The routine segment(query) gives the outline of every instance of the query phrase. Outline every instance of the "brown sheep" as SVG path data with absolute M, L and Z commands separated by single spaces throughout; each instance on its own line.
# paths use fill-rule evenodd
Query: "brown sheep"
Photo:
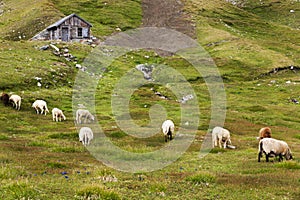
M 9 95 L 5 93 L 2 93 L 1 98 L 0 96 L 0 100 L 4 103 L 5 106 L 9 105 Z
M 272 133 L 270 128 L 268 127 L 263 127 L 265 128 L 261 128 L 259 131 L 259 137 L 256 138 L 259 140 L 260 140 L 264 138 L 271 138 Z

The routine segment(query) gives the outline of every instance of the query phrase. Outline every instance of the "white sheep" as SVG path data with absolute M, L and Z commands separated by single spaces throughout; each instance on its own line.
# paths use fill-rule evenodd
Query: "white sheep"
M 258 148 L 259 148 L 258 155 L 258 161 L 259 163 L 263 153 L 266 155 L 266 162 L 269 162 L 269 157 L 273 155 L 278 156 L 279 156 L 279 162 L 283 160 L 283 156 L 288 160 L 292 159 L 292 153 L 288 145 L 285 141 L 279 140 L 272 138 L 264 138 L 260 140 Z
M 59 122 L 57 121 L 61 121 L 63 120 L 61 119 L 66 120 L 66 118 L 62 111 L 63 110 L 61 110 L 57 108 L 53 108 L 52 111 L 53 122 L 54 121 Z
M 165 143 L 166 141 L 167 143 L 168 139 L 170 140 L 174 139 L 172 137 L 173 132 L 174 134 L 174 129 L 175 127 L 173 121 L 169 120 L 167 120 L 163 122 L 162 127 L 162 131 L 164 135 L 165 139 Z
M 82 142 L 83 145 L 86 146 L 90 144 L 90 142 L 93 138 L 93 133 L 91 129 L 92 128 L 86 127 L 82 127 L 79 132 L 79 141 Z
M 213 128 L 212 133 L 212 146 L 213 148 L 219 144 L 219 147 L 222 148 L 221 142 L 224 142 L 223 147 L 226 148 L 228 144 L 231 144 L 230 136 L 230 132 L 226 129 L 216 126 L 218 127 Z
M 14 107 L 18 110 L 20 110 L 21 104 L 21 97 L 18 95 L 11 95 L 9 99 L 9 101 L 11 101 L 13 105 L 13 107 Z
M 76 112 L 76 122 L 77 124 L 81 124 L 83 120 L 84 123 L 86 123 L 89 121 L 87 120 L 93 121 L 95 120 L 93 115 L 87 110 L 82 109 L 78 109 Z
M 43 100 L 36 100 L 32 105 L 32 107 L 36 110 L 37 114 L 43 114 L 43 112 L 46 116 L 47 111 L 49 114 L 49 111 L 47 107 L 47 103 Z M 39 110 L 41 110 L 41 113 L 39 113 Z

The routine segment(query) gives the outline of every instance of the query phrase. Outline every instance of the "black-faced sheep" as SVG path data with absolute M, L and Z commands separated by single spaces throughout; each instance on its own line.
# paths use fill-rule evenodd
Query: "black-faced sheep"
M 271 138 L 272 133 L 270 128 L 268 127 L 263 127 L 265 128 L 261 128 L 259 131 L 259 137 L 256 138 L 259 140 L 265 138 Z
M 0 96 L 0 100 L 4 103 L 5 106 L 9 105 L 9 95 L 5 93 L 2 93 L 1 98 Z
M 222 146 L 221 142 L 224 142 L 223 147 L 226 148 L 228 144 L 231 144 L 230 136 L 230 132 L 226 129 L 216 126 L 218 127 L 213 128 L 212 133 L 212 146 L 213 148 L 219 144 L 219 147 L 222 148 Z
M 47 111 L 49 114 L 49 111 L 47 107 L 47 103 L 43 100 L 36 100 L 32 105 L 32 107 L 36 110 L 37 114 L 43 114 L 43 112 L 46 116 Z M 41 113 L 39 113 L 39 110 L 41 110 Z
M 93 115 L 87 110 L 82 109 L 78 109 L 76 112 L 76 122 L 77 124 L 86 123 L 87 123 L 89 119 L 89 121 L 94 121 L 95 119 Z
M 172 134 L 174 133 L 174 129 L 175 127 L 173 121 L 169 120 L 167 120 L 163 122 L 162 127 L 162 131 L 164 135 L 165 139 L 165 143 L 166 142 L 168 141 L 169 140 L 167 139 L 172 140 Z
M 14 107 L 18 110 L 20 110 L 21 104 L 21 97 L 18 95 L 11 95 L 9 99 L 9 101 L 13 104 L 13 108 Z
M 82 142 L 83 145 L 86 146 L 90 144 L 90 142 L 93 138 L 93 133 L 91 129 L 92 128 L 86 127 L 82 127 L 79 132 L 79 141 Z
M 279 140 L 277 140 L 273 138 L 264 138 L 260 140 L 258 148 L 259 149 L 258 154 L 258 161 L 259 163 L 263 153 L 266 155 L 266 162 L 269 162 L 269 157 L 273 155 L 278 156 L 279 156 L 279 162 L 283 160 L 283 155 L 286 159 L 287 160 L 293 159 L 291 151 L 288 145 L 285 141 Z
M 66 118 L 62 111 L 63 110 L 61 110 L 57 108 L 53 108 L 52 111 L 53 122 L 54 121 L 59 122 L 57 121 L 61 121 L 63 120 L 61 119 L 66 120 Z

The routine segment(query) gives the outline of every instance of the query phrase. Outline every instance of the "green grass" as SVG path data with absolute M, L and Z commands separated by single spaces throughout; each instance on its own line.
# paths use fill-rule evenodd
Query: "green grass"
M 113 89 L 122 76 L 138 64 L 146 63 L 167 65 L 180 72 L 191 85 L 197 95 L 200 112 L 200 121 L 195 139 L 186 152 L 171 164 L 160 170 L 149 172 L 126 173 L 107 166 L 96 159 L 78 140 L 78 134 L 73 121 L 72 99 L 74 80 L 78 71 L 73 63 L 52 54 L 52 50 L 42 51 L 38 48 L 50 42 L 16 41 L 21 32 L 26 40 L 37 31 L 65 15 L 75 12 L 93 24 L 93 33 L 101 38 L 115 32 L 116 27 L 126 30 L 138 27 L 141 22 L 141 1 L 106 1 L 107 5 L 101 0 L 70 1 L 46 0 L 34 2 L 7 0 L 4 7 L 5 12 L 0 18 L 0 30 L 1 36 L 0 47 L 0 89 L 5 92 L 18 94 L 23 98 L 20 112 L 0 103 L 0 199 L 180 199 L 184 198 L 192 199 L 299 199 L 300 161 L 299 135 L 300 123 L 300 106 L 289 101 L 292 97 L 299 100 L 300 88 L 299 71 L 284 71 L 275 74 L 263 75 L 275 68 L 291 65 L 300 65 L 299 52 L 298 8 L 300 3 L 264 1 L 266 6 L 257 5 L 257 1 L 247 1 L 244 7 L 238 8 L 222 0 L 212 1 L 182 1 L 186 3 L 185 10 L 192 14 L 197 30 L 198 41 L 207 50 L 214 60 L 224 81 L 227 109 L 225 125 L 231 132 L 232 142 L 236 149 L 224 149 L 214 148 L 203 158 L 199 159 L 199 152 L 210 121 L 211 97 L 203 78 L 188 62 L 178 56 L 160 57 L 155 52 L 146 50 L 134 51 L 120 57 L 104 70 L 95 94 L 97 119 L 107 138 L 115 145 L 122 149 L 139 154 L 161 149 L 165 144 L 163 137 L 159 132 L 148 138 L 137 138 L 129 135 L 119 127 L 112 112 L 111 104 Z M 129 108 L 133 121 L 139 126 L 147 126 L 150 121 L 149 113 L 151 105 L 159 105 L 165 109 L 167 116 L 173 119 L 177 127 L 180 123 L 181 108 L 173 91 L 167 86 L 150 83 L 137 87 L 130 99 Z M 293 153 L 294 160 L 289 161 L 257 162 L 258 130 L 265 126 L 271 126 L 273 137 L 287 141 Z M 53 122 L 51 114 L 45 116 L 37 115 L 31 105 L 36 98 L 46 99 L 50 112 L 53 107 L 62 108 L 68 120 L 61 122 Z M 86 57 L 93 49 L 89 46 L 72 43 L 57 43 L 58 48 L 67 46 L 72 54 L 76 56 L 79 63 L 83 63 Z M 154 90 L 168 96 L 170 100 L 161 99 L 154 94 Z M 38 87 L 35 78 L 42 77 L 42 87 Z M 103 153 L 112 153 L 109 149 L 99 146 Z M 126 155 L 123 160 L 132 160 L 136 158 Z M 116 182 L 105 178 L 107 177 L 117 177 Z M 295 13 L 290 15 L 289 9 L 296 9 Z M 34 26 L 34 19 L 38 20 L 38 28 Z M 153 163 L 159 158 L 153 156 Z M 110 155 L 115 158 L 121 155 Z

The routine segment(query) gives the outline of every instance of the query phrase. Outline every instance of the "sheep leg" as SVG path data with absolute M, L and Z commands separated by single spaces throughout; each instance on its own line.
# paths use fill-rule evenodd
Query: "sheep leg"
M 259 163 L 262 156 L 262 152 L 259 152 L 258 155 L 258 161 Z
M 218 140 L 215 136 L 214 143 L 214 147 L 218 146 Z
M 167 143 L 168 135 L 163 136 L 165 137 L 165 143 L 166 141 Z
M 221 148 L 222 148 L 221 141 L 223 139 L 218 138 L 219 146 Z
M 170 129 L 170 127 L 167 135 L 169 136 L 169 140 L 172 140 L 172 131 Z
M 226 139 L 223 146 L 225 150 L 225 147 L 226 149 L 227 143 L 228 139 L 227 141 Z
M 266 154 L 266 162 L 269 162 L 269 158 L 270 154 Z
M 279 154 L 279 162 L 283 161 L 283 157 L 282 154 Z

